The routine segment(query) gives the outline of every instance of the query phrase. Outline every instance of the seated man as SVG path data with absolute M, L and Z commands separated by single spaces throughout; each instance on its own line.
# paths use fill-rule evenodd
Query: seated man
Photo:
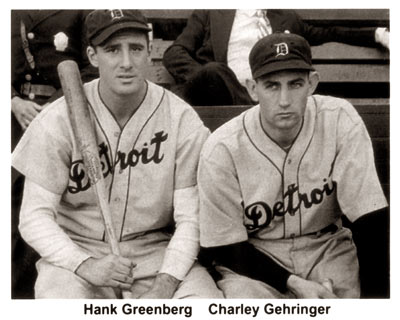
M 253 79 L 248 85 L 253 99 L 258 100 L 259 104 L 243 113 L 215 131 L 206 142 L 200 157 L 198 179 L 200 203 L 200 243 L 213 258 L 222 278 L 217 284 L 227 298 L 286 298 L 294 296 L 301 298 L 355 298 L 360 297 L 359 268 L 357 253 L 350 230 L 342 226 L 342 214 L 352 221 L 356 229 L 359 224 L 363 225 L 364 217 L 377 214 L 384 218 L 387 205 L 376 171 L 371 141 L 363 121 L 352 105 L 345 100 L 327 96 L 313 95 L 319 77 L 312 67 L 310 46 L 304 38 L 293 34 L 275 33 L 258 41 L 251 51 L 249 58 Z
M 315 27 L 306 23 L 292 10 L 271 9 L 265 10 L 252 10 L 195 10 L 188 20 L 186 27 L 170 48 L 166 50 L 163 61 L 165 66 L 174 78 L 177 84 L 175 91 L 192 105 L 231 105 L 250 104 L 254 103 L 245 88 L 245 81 L 251 79 L 250 67 L 247 60 L 250 50 L 259 39 L 269 34 L 285 31 L 303 36 L 312 46 L 332 41 L 364 46 L 376 46 L 380 44 L 385 47 L 389 48 L 389 32 L 384 28 L 354 28 L 331 26 L 333 27 Z
M 138 10 L 96 10 L 89 14 L 85 21 L 89 46 L 87 52 L 91 64 L 99 70 L 100 78 L 84 85 L 95 130 L 113 221 L 122 256 L 112 255 L 103 223 L 90 182 L 74 137 L 65 100 L 61 98 L 42 111 L 30 125 L 14 152 L 11 164 L 26 177 L 20 224 L 22 237 L 42 256 L 37 264 L 38 276 L 35 286 L 35 298 L 117 298 L 122 290 L 128 291 L 128 298 L 169 298 L 196 297 L 213 298 L 221 296 L 212 279 L 203 267 L 194 262 L 198 252 L 198 202 L 196 172 L 200 149 L 209 132 L 192 108 L 170 92 L 144 79 L 149 53 L 148 27 L 145 19 Z M 171 226 L 176 228 L 174 234 L 170 235 Z

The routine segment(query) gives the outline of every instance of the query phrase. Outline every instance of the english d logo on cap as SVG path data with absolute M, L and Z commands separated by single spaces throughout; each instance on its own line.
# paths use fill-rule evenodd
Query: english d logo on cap
M 287 44 L 285 43 L 280 43 L 275 45 L 276 46 L 276 50 L 277 54 L 276 56 L 283 55 L 287 55 L 289 53 L 289 49 Z
M 307 41 L 302 37 L 298 35 L 287 33 L 274 33 L 261 39 L 255 44 L 250 53 L 249 58 L 250 67 L 252 72 L 253 78 L 256 79 L 269 73 L 286 70 L 315 70 L 312 66 L 311 49 Z
M 141 13 L 139 10 L 128 10 L 114 9 L 112 10 L 95 10 L 88 14 L 85 21 L 86 33 L 87 38 L 90 44 L 95 46 L 102 43 L 112 35 L 118 31 L 125 29 L 132 29 L 137 31 L 148 32 L 152 29 L 148 27 L 146 18 Z
M 123 17 L 124 15 L 122 11 L 123 10 L 117 9 L 112 9 L 114 10 L 110 10 L 110 12 L 112 20 L 118 19 Z

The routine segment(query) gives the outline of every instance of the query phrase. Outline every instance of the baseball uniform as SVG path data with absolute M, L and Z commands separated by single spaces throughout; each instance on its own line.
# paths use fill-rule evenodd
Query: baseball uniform
M 144 100 L 122 129 L 101 99 L 98 90 L 99 80 L 94 80 L 84 86 L 88 101 L 98 143 L 105 181 L 109 194 L 109 202 L 116 234 L 120 242 L 121 254 L 137 263 L 134 273 L 135 281 L 132 291 L 135 297 L 146 291 L 157 272 L 166 272 L 183 281 L 180 286 L 185 288 L 185 280 L 203 281 L 203 287 L 213 282 L 204 269 L 196 266 L 189 271 L 197 253 L 198 243 L 196 180 L 197 163 L 201 147 L 209 132 L 192 108 L 168 91 L 148 81 Z M 88 176 L 82 164 L 82 158 L 72 131 L 65 102 L 63 97 L 48 107 L 34 120 L 13 154 L 13 166 L 27 177 L 27 181 L 37 184 L 41 188 L 59 196 L 59 202 L 53 213 L 60 230 L 56 230 L 42 242 L 23 227 L 31 221 L 35 221 L 34 212 L 22 215 L 21 231 L 44 258 L 38 264 L 39 277 L 35 288 L 42 293 L 44 287 L 49 287 L 47 274 L 56 279 L 68 269 L 66 280 L 72 286 L 71 278 L 78 278 L 72 273 L 89 256 L 100 257 L 110 253 L 104 226 Z M 194 197 L 189 204 L 194 204 L 183 215 L 180 193 Z M 190 224 L 191 235 L 180 234 L 180 224 Z M 59 251 L 48 249 L 63 237 L 64 245 Z M 202 283 L 190 286 L 191 293 L 186 292 L 187 296 L 196 296 L 196 288 L 201 288 Z M 176 223 L 176 230 L 173 238 L 165 229 Z M 96 297 L 113 297 L 98 291 Z M 185 217 L 178 222 L 178 214 Z M 178 248 L 176 242 L 185 244 Z M 194 271 L 199 277 L 190 276 Z
M 308 98 L 307 105 L 301 130 L 287 152 L 271 139 L 261 126 L 259 104 L 233 119 L 213 133 L 205 144 L 200 159 L 198 179 L 200 202 L 200 242 L 202 247 L 213 247 L 248 241 L 259 250 L 269 256 L 292 273 L 304 278 L 320 282 L 327 277 L 333 280 L 335 294 L 341 297 L 359 297 L 358 268 L 356 250 L 349 230 L 342 227 L 340 218 L 343 213 L 352 221 L 365 214 L 387 206 L 376 172 L 371 142 L 365 126 L 356 110 L 346 100 L 325 96 L 315 95 Z M 229 284 L 225 289 L 230 290 Z

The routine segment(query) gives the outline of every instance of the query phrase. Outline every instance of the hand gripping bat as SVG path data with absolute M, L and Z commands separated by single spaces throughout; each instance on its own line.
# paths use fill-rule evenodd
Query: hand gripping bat
M 75 61 L 67 60 L 60 63 L 57 68 L 60 80 L 67 105 L 70 119 L 74 135 L 83 158 L 83 163 L 89 177 L 91 184 L 96 196 L 99 209 L 104 222 L 105 230 L 111 246 L 111 252 L 116 255 L 120 255 L 120 250 L 113 225 L 110 208 L 107 200 L 108 198 L 104 178 L 102 171 L 102 167 L 99 156 L 99 152 L 94 129 L 88 106 L 88 102 L 84 91 L 79 70 Z

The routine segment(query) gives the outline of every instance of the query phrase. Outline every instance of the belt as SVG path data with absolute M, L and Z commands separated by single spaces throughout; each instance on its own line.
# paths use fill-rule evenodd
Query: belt
M 315 236 L 319 236 L 326 233 L 330 233 L 332 234 L 336 232 L 339 228 L 335 223 L 333 223 L 316 232 L 310 233 L 307 235 Z
M 54 94 L 56 90 L 53 86 L 47 85 L 32 84 L 28 82 L 21 85 L 21 94 L 27 96 L 32 97 L 32 93 L 33 95 L 33 99 L 35 95 L 39 96 L 50 97 Z

